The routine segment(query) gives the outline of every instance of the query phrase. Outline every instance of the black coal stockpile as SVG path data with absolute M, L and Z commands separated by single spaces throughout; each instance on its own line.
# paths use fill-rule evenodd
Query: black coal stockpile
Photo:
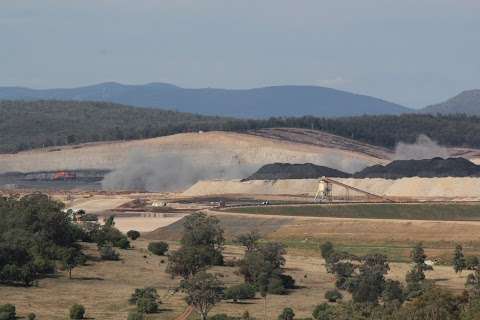
M 255 180 L 265 180 L 288 179 L 311 179 L 323 177 L 323 176 L 328 177 L 347 178 L 351 176 L 351 174 L 327 167 L 315 165 L 310 163 L 302 164 L 275 163 L 265 165 L 252 175 L 242 181 Z
M 406 177 L 425 177 L 429 178 L 438 177 L 476 177 L 480 176 L 480 166 L 477 165 L 464 158 L 449 158 L 445 159 L 436 157 L 438 158 L 419 160 L 396 160 L 384 166 L 378 165 L 368 167 L 361 171 L 354 174 L 353 178 L 377 178 L 396 179 Z

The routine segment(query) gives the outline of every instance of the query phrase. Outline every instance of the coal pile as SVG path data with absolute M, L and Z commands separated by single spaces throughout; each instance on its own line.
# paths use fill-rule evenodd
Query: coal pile
M 315 165 L 310 163 L 300 164 L 278 163 L 273 164 L 268 164 L 263 166 L 256 172 L 242 181 L 257 180 L 266 180 L 289 179 L 312 179 L 324 177 L 348 178 L 352 176 L 350 174 L 328 167 Z
M 353 175 L 354 178 L 374 178 L 397 179 L 407 177 L 423 177 L 427 178 L 442 177 L 480 177 L 480 166 L 475 164 L 464 158 L 449 158 L 445 159 L 437 157 L 436 158 L 419 160 L 396 160 L 384 166 L 378 165 L 368 167 L 363 170 L 358 172 Z

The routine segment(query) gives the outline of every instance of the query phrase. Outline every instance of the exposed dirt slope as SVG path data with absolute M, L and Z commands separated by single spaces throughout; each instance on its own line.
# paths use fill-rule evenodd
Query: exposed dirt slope
M 345 184 L 374 194 L 389 197 L 401 197 L 417 199 L 440 199 L 444 198 L 461 200 L 464 199 L 473 200 L 480 199 L 480 178 L 458 178 L 447 177 L 443 178 L 405 178 L 393 180 L 376 178 L 366 179 L 357 179 L 351 178 L 345 179 L 339 178 L 333 179 Z M 243 182 L 237 180 L 225 181 L 201 181 L 197 183 L 183 193 L 186 196 L 199 196 L 229 194 L 236 194 L 251 195 L 255 194 L 274 195 L 308 195 L 313 196 L 317 189 L 318 185 L 318 179 L 292 179 L 290 180 L 278 180 L 274 181 L 264 180 L 247 181 Z M 334 196 L 344 197 L 344 188 L 333 186 L 333 192 Z
M 308 162 L 331 167 L 344 171 L 353 172 L 373 164 L 383 163 L 387 161 L 371 155 L 372 152 L 364 152 L 358 148 L 338 148 L 338 143 L 327 140 L 317 144 L 283 141 L 277 138 L 270 138 L 248 134 L 220 132 L 208 132 L 204 133 L 186 133 L 151 139 L 131 141 L 124 141 L 105 143 L 88 144 L 59 148 L 41 149 L 13 154 L 0 154 L 0 172 L 15 171 L 26 172 L 83 169 L 100 169 L 109 170 L 117 168 L 127 161 L 130 156 L 140 154 L 144 157 L 157 157 L 163 153 L 175 154 L 183 157 L 187 157 L 193 161 L 209 161 L 213 165 L 227 165 L 233 168 L 237 165 L 252 165 L 257 168 L 265 164 L 277 162 L 300 163 Z
M 266 236 L 274 232 L 284 225 L 291 224 L 294 222 L 294 218 L 285 217 L 244 215 L 228 214 L 218 214 L 217 217 L 219 218 L 221 225 L 225 232 L 225 237 L 230 240 L 241 234 L 243 234 L 255 230 Z M 151 239 L 180 240 L 183 230 L 183 225 L 184 219 L 181 220 L 141 236 L 144 238 Z
M 272 128 L 270 129 L 263 129 L 250 132 L 250 134 L 279 140 L 312 145 L 323 147 L 332 148 L 365 154 L 380 159 L 390 159 L 392 155 L 390 150 L 380 147 L 371 145 L 354 140 L 317 130 L 312 130 L 296 128 Z

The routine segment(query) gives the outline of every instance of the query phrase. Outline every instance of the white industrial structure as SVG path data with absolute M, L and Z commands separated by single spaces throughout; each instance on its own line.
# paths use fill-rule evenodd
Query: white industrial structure
M 359 193 L 368 198 L 372 198 L 388 202 L 394 202 L 394 201 L 385 197 L 374 194 L 345 184 L 331 179 L 330 178 L 322 177 L 319 182 L 317 190 L 315 194 L 314 201 L 328 202 L 332 202 L 334 200 L 333 193 L 333 186 L 335 185 L 344 189 L 345 193 L 343 201 L 350 201 L 350 191 L 354 192 Z

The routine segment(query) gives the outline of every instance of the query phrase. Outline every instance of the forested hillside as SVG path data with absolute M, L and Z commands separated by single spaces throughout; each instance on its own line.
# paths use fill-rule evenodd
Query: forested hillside
M 442 115 L 410 114 L 395 116 L 369 116 L 334 118 L 303 117 L 295 118 L 272 118 L 264 120 L 253 120 L 203 116 L 155 109 L 137 108 L 101 102 L 45 101 L 5 101 L 0 103 L 0 152 L 14 152 L 33 148 L 99 141 L 141 139 L 162 136 L 177 133 L 201 130 L 205 131 L 218 130 L 243 132 L 257 129 L 277 127 L 289 127 L 315 129 L 379 146 L 391 148 L 399 142 L 414 142 L 418 135 L 425 134 L 442 145 L 480 148 L 480 117 L 460 115 Z
M 225 119 L 155 109 L 135 108 L 116 104 L 100 102 L 51 101 L 2 101 L 0 105 L 0 152 L 12 152 L 34 148 L 98 141 L 141 139 L 200 129 L 221 129 Z

